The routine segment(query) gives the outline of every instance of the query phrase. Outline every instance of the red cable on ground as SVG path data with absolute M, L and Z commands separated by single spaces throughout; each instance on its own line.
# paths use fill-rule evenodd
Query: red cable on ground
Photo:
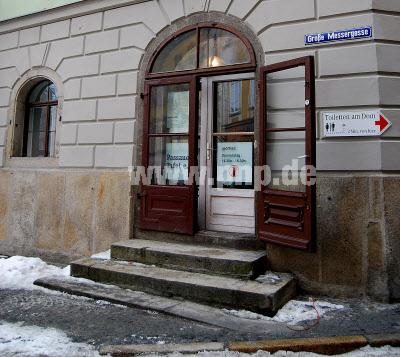
M 291 326 L 290 325 L 286 325 L 288 329 L 295 331 L 305 331 L 310 329 L 318 325 L 320 322 L 321 317 L 319 312 L 316 307 L 315 302 L 315 300 L 311 297 L 309 297 L 309 300 L 312 304 L 313 309 L 316 311 L 316 318 L 313 323 L 309 325 L 299 326 L 295 325 Z

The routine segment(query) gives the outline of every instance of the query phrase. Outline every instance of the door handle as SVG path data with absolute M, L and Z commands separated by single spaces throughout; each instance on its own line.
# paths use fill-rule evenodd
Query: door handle
M 212 150 L 212 149 L 209 142 L 207 142 L 206 153 L 207 151 L 207 160 L 210 160 L 211 158 L 211 154 L 210 154 Z

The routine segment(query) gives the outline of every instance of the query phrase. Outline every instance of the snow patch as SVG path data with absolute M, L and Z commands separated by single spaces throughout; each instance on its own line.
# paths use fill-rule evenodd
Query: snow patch
M 204 351 L 190 356 L 207 357 L 280 357 L 319 357 L 326 356 L 310 352 L 305 352 L 279 351 L 272 353 L 260 350 L 255 353 L 250 353 L 252 354 L 238 352 L 225 350 L 226 351 Z M 400 357 L 400 348 L 398 347 L 385 346 L 377 348 L 375 347 L 366 346 L 361 348 L 344 354 L 336 355 L 336 357 Z M 175 352 L 164 356 L 177 357 L 188 356 L 181 353 Z M 158 356 L 155 353 L 153 356 Z
M 258 283 L 274 284 L 278 283 L 282 281 L 282 278 L 278 275 L 271 272 L 268 272 L 264 274 L 257 277 L 255 281 L 260 282 Z
M 266 316 L 245 310 L 234 310 L 222 309 L 225 313 L 233 315 L 240 318 L 255 320 L 262 320 L 279 322 L 291 325 L 295 325 L 305 321 L 315 320 L 317 315 L 312 302 L 306 301 L 291 300 L 280 309 L 274 317 Z M 322 318 L 327 312 L 339 310 L 343 309 L 345 306 L 333 304 L 325 301 L 315 301 L 315 306 Z
M 91 256 L 91 258 L 98 259 L 106 260 L 110 260 L 111 258 L 111 251 L 109 248 L 109 250 L 102 252 L 96 253 Z
M 24 326 L 23 323 L 11 323 L 0 321 L 0 356 L 19 356 L 23 357 L 50 356 L 66 356 L 70 357 L 75 356 L 99 356 L 98 352 L 91 345 L 73 342 L 64 332 L 53 328 L 44 328 L 36 326 Z
M 356 350 L 346 353 L 340 355 L 338 356 L 349 357 L 392 357 L 394 356 L 399 357 L 400 355 L 400 347 L 394 347 L 387 345 L 386 346 L 380 347 L 376 347 L 366 346 Z
M 0 271 L 1 273 L 0 288 L 7 289 L 27 289 L 29 290 L 38 289 L 38 287 L 33 285 L 33 282 L 40 277 L 49 276 L 68 276 L 70 272 L 70 267 L 60 268 L 46 263 L 38 258 L 18 256 L 13 256 L 6 259 L 0 259 Z

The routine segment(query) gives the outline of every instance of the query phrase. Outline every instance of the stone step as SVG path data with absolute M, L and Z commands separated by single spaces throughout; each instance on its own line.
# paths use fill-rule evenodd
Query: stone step
M 121 242 L 113 243 L 111 247 L 111 258 L 122 261 L 133 261 L 145 264 L 152 265 L 181 270 L 219 275 L 227 275 L 235 277 L 250 278 L 254 278 L 267 270 L 267 259 L 265 250 L 254 251 L 244 250 L 237 250 L 224 248 L 200 246 L 178 243 L 174 243 L 146 240 L 134 239 Z
M 74 295 L 81 296 L 97 300 L 101 300 L 124 306 L 181 317 L 190 320 L 228 329 L 232 331 L 245 332 L 250 333 L 265 334 L 275 328 L 277 322 L 268 320 L 239 317 L 223 309 L 181 299 L 176 299 L 159 296 L 139 291 L 135 291 L 116 286 L 106 285 L 99 283 L 72 277 L 64 276 L 48 276 L 37 279 L 33 284 L 49 289 Z
M 117 285 L 122 287 L 168 297 L 179 297 L 193 301 L 220 306 L 247 310 L 272 315 L 296 293 L 295 281 L 291 275 L 278 273 L 273 275 L 271 280 L 267 279 L 262 282 L 238 279 L 229 277 L 217 276 L 191 272 L 181 271 L 135 263 L 110 260 L 103 260 L 86 258 L 71 263 L 71 276 L 86 278 L 98 282 Z
M 190 235 L 177 234 L 161 232 L 151 231 L 136 230 L 135 234 L 135 238 L 145 240 L 182 243 L 187 244 L 191 244 L 199 246 L 209 246 L 227 248 L 245 250 L 264 250 L 266 245 L 255 237 L 255 235 L 238 233 L 221 232 L 204 230 L 199 231 L 192 236 Z

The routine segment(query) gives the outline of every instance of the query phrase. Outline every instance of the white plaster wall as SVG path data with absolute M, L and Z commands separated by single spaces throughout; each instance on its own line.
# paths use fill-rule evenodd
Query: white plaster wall
M 8 107 L 13 86 L 25 72 L 38 66 L 45 66 L 57 72 L 63 81 L 65 94 L 60 139 L 59 167 L 122 168 L 133 164 L 135 150 L 133 142 L 135 133 L 137 90 L 137 72 L 145 48 L 158 32 L 177 19 L 195 12 L 218 11 L 236 16 L 244 20 L 257 34 L 265 51 L 265 60 L 268 64 L 310 54 L 316 58 L 317 129 L 317 161 L 319 170 L 398 170 L 400 161 L 387 159 L 399 157 L 399 1 L 353 0 L 342 1 L 322 0 L 154 0 L 148 1 L 100 0 L 61 8 L 44 13 L 0 23 L 0 167 L 4 160 Z M 394 124 L 381 138 L 324 139 L 320 137 L 319 115 L 322 110 L 355 110 L 360 109 L 381 109 Z M 308 47 L 304 47 L 304 34 L 332 30 L 339 30 L 367 25 L 373 26 L 373 39 L 341 42 Z

